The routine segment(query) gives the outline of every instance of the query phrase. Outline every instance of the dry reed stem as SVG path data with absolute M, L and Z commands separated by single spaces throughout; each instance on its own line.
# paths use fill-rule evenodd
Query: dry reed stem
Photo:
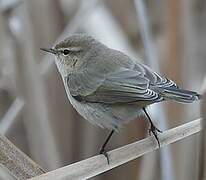
M 78 162 L 58 169 L 39 176 L 31 179 L 32 180 L 57 180 L 70 179 L 74 180 L 81 179 L 87 179 L 95 176 L 112 169 L 123 164 L 135 159 L 143 155 L 158 149 L 158 146 L 154 137 L 151 136 L 144 139 L 125 146 L 119 148 L 108 152 L 110 163 L 108 166 L 106 158 L 102 155 L 98 155 Z M 170 144 L 187 137 L 200 131 L 201 129 L 201 118 L 193 121 L 179 126 L 168 130 L 159 135 L 160 142 L 162 147 L 166 145 Z

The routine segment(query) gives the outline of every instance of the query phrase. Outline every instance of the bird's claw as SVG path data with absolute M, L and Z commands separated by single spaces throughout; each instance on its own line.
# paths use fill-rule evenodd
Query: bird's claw
M 161 129 L 160 131 L 157 127 L 156 128 L 152 122 L 151 125 L 151 126 L 149 130 L 148 129 L 150 137 L 152 132 L 152 134 L 153 134 L 158 144 L 158 145 L 160 149 L 160 142 L 158 137 L 158 133 L 162 133 Z
M 99 153 L 100 154 L 104 155 L 106 157 L 108 165 L 110 164 L 109 159 L 109 157 L 107 151 L 105 149 L 101 149 Z

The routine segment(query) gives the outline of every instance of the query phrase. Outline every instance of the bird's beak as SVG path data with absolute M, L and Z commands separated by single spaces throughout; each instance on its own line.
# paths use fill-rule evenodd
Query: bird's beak
M 40 48 L 40 50 L 50 53 L 55 54 L 57 54 L 57 50 L 56 50 L 52 48 Z

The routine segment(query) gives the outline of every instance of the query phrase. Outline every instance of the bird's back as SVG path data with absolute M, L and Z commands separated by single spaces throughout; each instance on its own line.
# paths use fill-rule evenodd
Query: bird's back
M 165 77 L 154 71 L 149 67 L 143 64 L 136 61 L 125 54 L 119 51 L 108 48 L 105 45 L 105 49 L 101 51 L 99 56 L 94 57 L 96 62 L 98 62 L 96 65 L 95 63 L 93 68 L 106 75 L 112 72 L 118 71 L 122 68 L 125 68 L 132 71 L 132 72 L 136 71 L 137 75 L 143 77 L 147 80 L 148 84 L 147 88 L 153 91 L 159 95 L 159 97 L 155 101 L 151 102 L 150 103 L 146 102 L 148 104 L 158 102 L 164 99 L 166 100 L 171 99 L 179 102 L 190 103 L 196 100 L 200 99 L 201 96 L 197 93 L 192 91 L 185 90 L 178 87 L 175 82 Z M 139 84 L 138 79 L 136 82 L 137 86 Z M 122 78 L 124 78 L 123 75 Z

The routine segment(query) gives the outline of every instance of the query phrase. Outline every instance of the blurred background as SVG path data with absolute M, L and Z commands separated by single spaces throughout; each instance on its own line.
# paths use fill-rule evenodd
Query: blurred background
M 60 77 L 54 64 L 54 57 L 41 52 L 40 47 L 51 47 L 61 40 L 73 33 L 82 32 L 91 35 L 109 47 L 120 50 L 141 62 L 145 63 L 174 81 L 181 87 L 201 93 L 206 71 L 206 0 L 145 0 L 139 2 L 131 0 L 27 0 L 0 0 L 0 133 L 5 135 L 18 147 L 46 170 L 52 170 L 98 154 L 100 148 L 109 132 L 93 126 L 79 116 L 69 103 Z M 195 135 L 119 167 L 92 179 L 97 180 L 108 179 L 117 179 L 122 180 L 126 179 L 147 180 L 159 179 L 170 180 L 196 180 L 198 173 L 198 135 Z M 162 130 L 174 127 L 200 117 L 199 102 L 187 105 L 173 102 L 165 102 L 150 107 L 149 112 L 156 125 Z M 148 122 L 144 117 L 140 117 L 135 121 L 131 122 L 114 135 L 107 147 L 108 150 L 119 147 L 143 138 L 147 136 Z M 144 22 L 147 22 L 148 40 L 144 35 Z

